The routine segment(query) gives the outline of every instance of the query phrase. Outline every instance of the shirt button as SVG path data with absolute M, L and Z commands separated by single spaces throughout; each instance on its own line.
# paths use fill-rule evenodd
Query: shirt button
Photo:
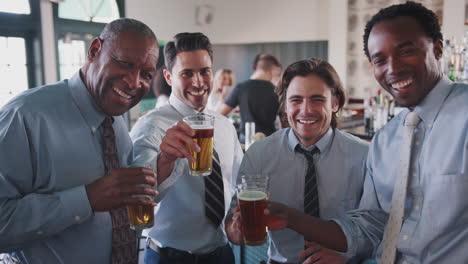
M 95 133 L 96 132 L 96 128 L 94 127 L 92 127 L 92 132 Z
M 416 205 L 415 208 L 415 210 L 419 210 L 420 209 L 419 205 Z
M 43 231 L 39 230 L 38 232 L 37 230 L 37 235 L 42 235 L 43 233 Z
M 80 216 L 76 216 L 74 217 L 76 221 L 80 221 L 81 217 L 80 219 Z
M 409 236 L 408 238 L 408 235 L 404 235 L 403 238 L 403 240 L 406 240 L 404 241 L 408 240 Z
M 402 264 L 410 264 L 406 261 L 403 261 Z

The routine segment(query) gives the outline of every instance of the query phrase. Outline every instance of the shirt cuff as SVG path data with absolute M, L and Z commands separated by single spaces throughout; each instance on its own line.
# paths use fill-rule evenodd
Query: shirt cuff
M 59 192 L 58 193 L 61 202 L 71 220 L 70 222 L 77 224 L 84 222 L 88 218 L 92 215 L 92 209 L 89 201 L 87 195 L 86 190 L 84 185 L 76 187 Z
M 159 191 L 159 195 L 155 197 L 155 201 L 158 202 L 162 200 L 170 187 L 174 185 L 179 178 L 184 174 L 185 166 L 184 162 L 187 162 L 182 159 L 177 159 L 174 164 L 174 166 L 169 176 L 165 179 L 163 183 L 159 184 L 158 183 L 157 190 Z M 156 168 L 157 166 L 158 159 L 160 154 L 158 154 L 158 158 L 156 160 Z
M 338 226 L 339 225 L 346 238 L 347 244 L 347 250 L 344 255 L 350 258 L 354 256 L 355 256 L 357 252 L 356 243 L 354 243 L 353 239 L 354 235 L 352 234 L 352 230 L 351 223 L 344 219 L 340 219 L 336 218 L 334 219 L 330 219 L 330 220 L 335 222 Z

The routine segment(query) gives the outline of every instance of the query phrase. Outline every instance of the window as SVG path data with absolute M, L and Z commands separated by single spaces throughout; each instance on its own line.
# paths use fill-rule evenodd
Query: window
M 0 106 L 3 105 L 19 93 L 28 89 L 28 80 L 25 39 L 17 37 L 4 37 L 0 36 L 0 58 L 3 58 L 0 61 L 0 79 L 3 83 L 3 87 L 0 91 Z
M 54 5 L 54 16 L 56 28 L 57 42 L 58 64 L 59 79 L 70 78 L 85 63 L 86 57 L 86 52 L 93 38 L 97 37 L 104 27 L 106 23 L 110 22 L 123 16 L 123 0 L 67 0 Z
M 29 1 L 27 0 L 15 0 L 13 1 L 2 1 L 2 3 L 0 3 L 0 12 L 12 13 L 17 14 L 30 14 L 30 8 Z
M 0 107 L 19 93 L 30 88 L 35 87 L 42 84 L 42 62 L 40 56 L 41 45 L 40 42 L 40 35 L 41 29 L 39 15 L 39 1 L 33 0 L 15 0 L 13 1 L 0 1 L 0 79 L 4 84 L 0 89 Z
M 108 23 L 120 17 L 119 12 L 118 6 L 115 0 L 95 0 L 91 1 L 87 0 L 68 0 L 63 2 L 59 3 L 58 16 L 59 18 L 63 18 L 77 20 L 92 22 Z

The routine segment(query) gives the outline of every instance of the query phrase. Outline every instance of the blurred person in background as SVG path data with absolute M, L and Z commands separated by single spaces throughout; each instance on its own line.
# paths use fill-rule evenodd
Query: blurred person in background
M 163 72 L 165 68 L 165 66 L 161 66 L 163 67 L 159 68 L 152 84 L 152 89 L 157 101 L 156 102 L 155 108 L 157 108 L 167 104 L 170 95 L 172 90 L 171 86 L 165 80 Z
M 213 90 L 208 98 L 207 109 L 214 111 L 217 111 L 219 107 L 223 104 L 228 95 L 234 86 L 235 80 L 234 72 L 228 69 L 220 69 L 215 73 L 214 77 Z
M 274 78 L 281 70 L 281 66 L 278 60 L 274 56 L 267 54 L 258 54 L 254 60 L 253 65 L 254 71 L 249 80 L 239 83 L 228 96 L 226 100 L 217 111 L 223 115 L 228 115 L 235 107 L 239 106 L 241 119 L 240 130 L 240 142 L 245 143 L 245 122 L 255 122 L 255 132 L 260 132 L 268 136 L 276 131 L 275 123 L 278 112 L 279 105 L 277 97 L 274 91 L 275 87 L 272 82 Z

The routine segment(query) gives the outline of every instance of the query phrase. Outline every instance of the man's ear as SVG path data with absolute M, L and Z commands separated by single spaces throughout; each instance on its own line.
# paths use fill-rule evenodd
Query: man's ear
M 169 84 L 171 86 L 172 86 L 172 82 L 171 78 L 172 76 L 170 72 L 168 71 L 170 70 L 164 69 L 163 72 L 164 77 L 168 85 Z
M 436 59 L 438 60 L 442 58 L 443 54 L 443 44 L 442 40 L 438 40 L 434 42 L 433 47 L 433 51 Z
M 100 52 L 102 48 L 102 40 L 99 38 L 94 38 L 87 52 L 88 61 L 92 61 L 96 59 Z

